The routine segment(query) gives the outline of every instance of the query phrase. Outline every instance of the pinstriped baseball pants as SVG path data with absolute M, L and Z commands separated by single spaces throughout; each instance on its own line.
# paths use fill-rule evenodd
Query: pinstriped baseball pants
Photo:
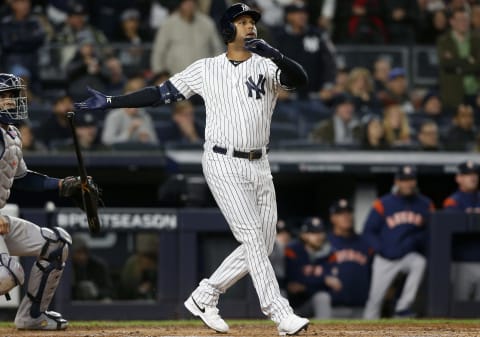
M 268 256 L 273 249 L 276 232 L 277 212 L 275 192 L 268 160 L 265 155 L 260 159 L 251 161 L 212 152 L 209 148 L 203 154 L 202 162 L 203 170 L 207 183 L 235 238 L 241 244 L 222 263 L 210 277 L 201 281 L 199 286 L 192 294 L 196 301 L 206 306 L 216 306 L 220 295 L 249 272 L 259 298 L 262 312 L 277 323 L 293 311 L 287 300 L 281 296 L 278 283 Z

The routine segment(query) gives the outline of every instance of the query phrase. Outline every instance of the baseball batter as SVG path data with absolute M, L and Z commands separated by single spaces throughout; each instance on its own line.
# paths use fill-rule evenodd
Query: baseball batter
M 22 300 L 15 319 L 15 324 L 18 329 L 41 330 L 61 330 L 67 328 L 68 322 L 59 313 L 47 310 L 60 280 L 68 253 L 68 248 L 71 243 L 71 237 L 66 231 L 59 227 L 49 228 L 40 227 L 28 221 L 18 218 L 0 214 L 0 295 L 6 295 L 8 300 L 8 292 L 16 286 L 24 284 L 24 272 L 22 266 L 10 256 L 36 256 L 37 260 L 32 267 L 26 289 L 26 295 Z M 81 185 L 79 178 L 69 177 L 62 179 L 53 178 L 28 170 L 23 159 L 22 150 L 22 144 L 18 129 L 11 125 L 28 118 L 26 90 L 20 78 L 11 74 L 0 73 L 0 209 L 4 207 L 9 197 L 11 187 L 31 191 L 59 190 L 61 196 L 70 196 L 74 190 L 80 191 Z
M 249 272 L 259 298 L 263 313 L 277 323 L 279 335 L 295 334 L 308 326 L 309 321 L 294 314 L 287 300 L 281 296 L 274 272 L 268 257 L 274 246 L 277 215 L 275 192 L 267 156 L 271 118 L 280 87 L 291 89 L 306 84 L 307 77 L 302 67 L 262 40 L 256 39 L 256 23 L 260 18 L 260 13 L 252 10 L 245 4 L 234 4 L 226 10 L 221 20 L 222 34 L 227 47 L 227 52 L 216 57 L 200 59 L 159 86 L 149 87 L 124 96 L 107 96 L 89 88 L 92 96 L 83 102 L 75 104 L 76 109 L 98 109 L 124 107 L 138 107 L 170 103 L 188 98 L 195 94 L 202 95 L 206 106 L 206 123 L 204 151 L 202 162 L 203 172 L 214 197 L 240 246 L 228 256 L 210 278 L 202 280 L 198 287 L 186 301 L 185 306 L 193 315 L 198 316 L 211 328 L 219 332 L 226 332 L 230 329 L 218 312 L 217 305 L 220 295 Z

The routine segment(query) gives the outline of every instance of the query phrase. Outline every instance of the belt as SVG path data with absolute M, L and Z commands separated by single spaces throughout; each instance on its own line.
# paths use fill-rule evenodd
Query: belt
M 233 153 L 233 157 L 248 159 L 249 161 L 259 159 L 262 157 L 263 153 L 262 154 L 262 149 L 256 149 L 246 152 L 234 150 Z M 213 152 L 225 155 L 228 153 L 227 149 L 216 145 L 212 148 Z M 269 150 L 267 147 L 266 152 L 267 154 Z

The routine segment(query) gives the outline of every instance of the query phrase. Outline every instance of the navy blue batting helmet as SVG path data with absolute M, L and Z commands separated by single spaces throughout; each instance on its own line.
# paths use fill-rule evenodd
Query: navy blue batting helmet
M 1 100 L 0 109 L 0 123 L 7 124 L 14 124 L 20 121 L 28 118 L 26 87 L 24 84 L 22 79 L 12 74 L 0 73 L 0 98 L 6 92 L 12 92 L 14 96 L 9 97 L 9 101 Z
M 259 21 L 261 17 L 260 13 L 252 9 L 247 5 L 243 3 L 236 3 L 228 8 L 223 15 L 220 22 L 221 29 L 221 33 L 225 42 L 227 44 L 235 39 L 236 31 L 235 24 L 234 26 L 233 22 L 236 18 L 242 15 L 248 15 L 252 17 L 255 22 Z

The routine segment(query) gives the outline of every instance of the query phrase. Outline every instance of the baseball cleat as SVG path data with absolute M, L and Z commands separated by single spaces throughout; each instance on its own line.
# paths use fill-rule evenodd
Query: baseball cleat
M 38 318 L 23 319 L 15 318 L 15 324 L 17 329 L 24 330 L 65 330 L 68 325 L 68 321 L 61 316 L 61 314 L 53 311 L 46 311 L 42 312 Z
M 201 306 L 197 303 L 191 295 L 184 303 L 184 305 L 189 312 L 193 315 L 200 318 L 208 327 L 220 333 L 226 333 L 229 331 L 229 327 L 225 321 L 221 317 L 218 313 L 219 312 L 218 308 L 210 306 Z
M 309 324 L 309 320 L 305 318 L 300 317 L 292 313 L 288 316 L 283 319 L 278 326 L 278 331 L 280 336 L 292 335 L 296 335 L 298 333 L 302 330 L 307 330 Z

